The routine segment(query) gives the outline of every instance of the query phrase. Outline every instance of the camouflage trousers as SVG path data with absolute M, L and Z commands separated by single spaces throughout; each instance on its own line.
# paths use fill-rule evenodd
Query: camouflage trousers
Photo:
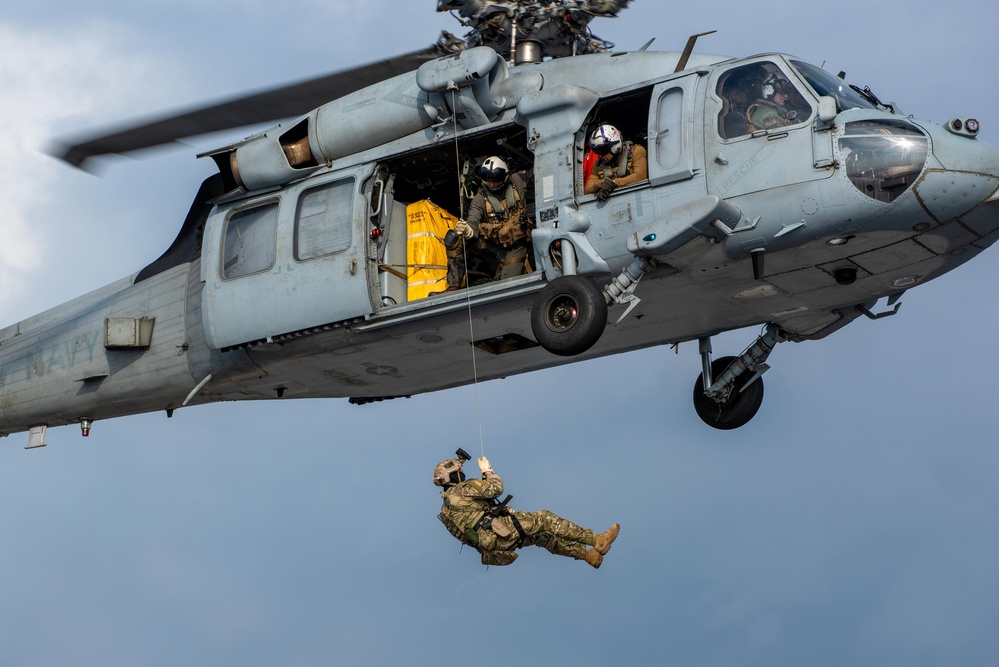
M 509 516 L 493 519 L 493 528 L 479 531 L 480 542 L 479 549 L 485 551 L 511 551 L 522 546 L 532 545 L 541 547 L 554 554 L 579 559 L 583 559 L 586 547 L 595 544 L 592 530 L 583 528 L 546 510 L 535 512 L 513 512 L 525 535 L 522 539 Z

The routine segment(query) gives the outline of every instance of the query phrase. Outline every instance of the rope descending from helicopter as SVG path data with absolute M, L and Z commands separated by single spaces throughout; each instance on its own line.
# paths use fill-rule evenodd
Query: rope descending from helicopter
M 479 387 L 474 343 L 475 339 L 469 284 L 466 276 L 465 289 L 466 304 L 469 325 L 470 347 L 475 393 L 477 426 L 479 434 L 480 450 L 480 456 L 484 458 L 484 442 L 482 430 L 481 405 L 479 395 Z M 458 191 L 459 211 L 459 219 L 464 220 L 465 216 L 465 204 L 468 194 L 466 177 L 469 164 L 462 168 L 460 150 L 458 142 L 459 127 L 456 113 L 452 119 L 454 123 L 453 132 L 454 137 L 456 166 L 459 177 Z M 460 240 L 464 268 L 468 266 L 468 258 L 466 248 L 465 237 L 461 236 Z M 452 107 L 456 109 L 456 89 L 451 89 Z

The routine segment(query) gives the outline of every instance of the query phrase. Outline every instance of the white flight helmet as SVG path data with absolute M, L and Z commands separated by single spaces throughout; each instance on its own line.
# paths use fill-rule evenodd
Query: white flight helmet
M 509 172 L 507 164 L 499 157 L 495 156 L 491 156 L 484 161 L 479 172 L 481 180 L 490 182 L 503 183 L 507 180 Z
M 768 100 L 772 100 L 776 93 L 781 92 L 787 94 L 790 88 L 790 83 L 781 76 L 776 73 L 771 73 L 764 81 L 761 92 L 764 99 Z
M 602 157 L 609 155 L 607 154 L 620 155 L 623 144 L 621 134 L 617 128 L 608 124 L 602 124 L 593 133 L 590 140 L 590 146 L 594 153 Z

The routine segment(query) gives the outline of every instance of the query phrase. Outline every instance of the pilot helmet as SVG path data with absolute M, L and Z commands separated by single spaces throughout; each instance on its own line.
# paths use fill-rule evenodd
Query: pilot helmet
M 448 459 L 439 463 L 435 468 L 433 482 L 435 486 L 445 486 L 457 483 L 464 480 L 464 475 L 462 469 L 462 462 L 457 459 Z
M 623 144 L 621 134 L 617 128 L 609 124 L 602 124 L 593 133 L 590 140 L 590 149 L 599 156 L 604 157 L 611 155 L 619 155 L 622 149 Z
M 763 83 L 761 92 L 764 99 L 771 101 L 777 92 L 789 93 L 790 83 L 776 72 L 767 76 Z
M 482 181 L 489 183 L 505 183 L 507 179 L 509 172 L 507 164 L 500 158 L 496 156 L 491 156 L 486 159 L 480 168 L 479 174 Z

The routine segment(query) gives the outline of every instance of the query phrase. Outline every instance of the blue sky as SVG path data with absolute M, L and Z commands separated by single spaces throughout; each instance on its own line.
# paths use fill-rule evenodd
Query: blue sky
M 693 413 L 689 394 L 700 367 L 695 344 L 647 350 L 484 384 L 479 388 L 485 449 L 519 509 L 549 509 L 598 530 L 620 521 L 622 534 L 600 571 L 529 548 L 513 567 L 485 569 L 440 526 L 432 467 L 459 446 L 478 453 L 475 395 L 472 387 L 361 407 L 337 400 L 214 405 L 97 423 L 86 441 L 76 428 L 53 429 L 44 450 L 24 451 L 21 435 L 0 440 L 0 663 L 7 665 L 388 665 L 471 659 L 480 664 L 873 665 L 995 665 L 999 659 L 999 492 L 998 411 L 994 404 L 997 250 L 991 252 L 906 296 L 898 316 L 874 322 L 862 319 L 824 341 L 780 345 L 771 357 L 763 409 L 749 425 L 732 433 L 709 430 Z M 157 257 L 174 238 L 199 184 L 213 169 L 193 154 L 226 142 L 215 138 L 139 161 L 120 161 L 98 179 L 59 164 L 39 151 L 52 137 L 350 66 L 425 46 L 443 29 L 462 32 L 453 18 L 433 13 L 434 2 L 340 1 L 77 3 L 44 1 L 0 11 L 0 211 L 0 325 L 7 325 L 136 271 Z M 893 6 L 847 1 L 817 9 L 802 6 L 761 13 L 749 2 L 720 2 L 709 10 L 638 0 L 619 19 L 594 22 L 594 32 L 624 48 L 681 49 L 688 34 L 715 29 L 698 50 L 739 56 L 781 50 L 840 72 L 920 119 L 979 118 L 984 142 L 999 144 L 995 3 L 975 0 L 946 11 L 924 0 Z M 737 353 L 755 337 L 755 329 L 717 337 L 716 354 Z

